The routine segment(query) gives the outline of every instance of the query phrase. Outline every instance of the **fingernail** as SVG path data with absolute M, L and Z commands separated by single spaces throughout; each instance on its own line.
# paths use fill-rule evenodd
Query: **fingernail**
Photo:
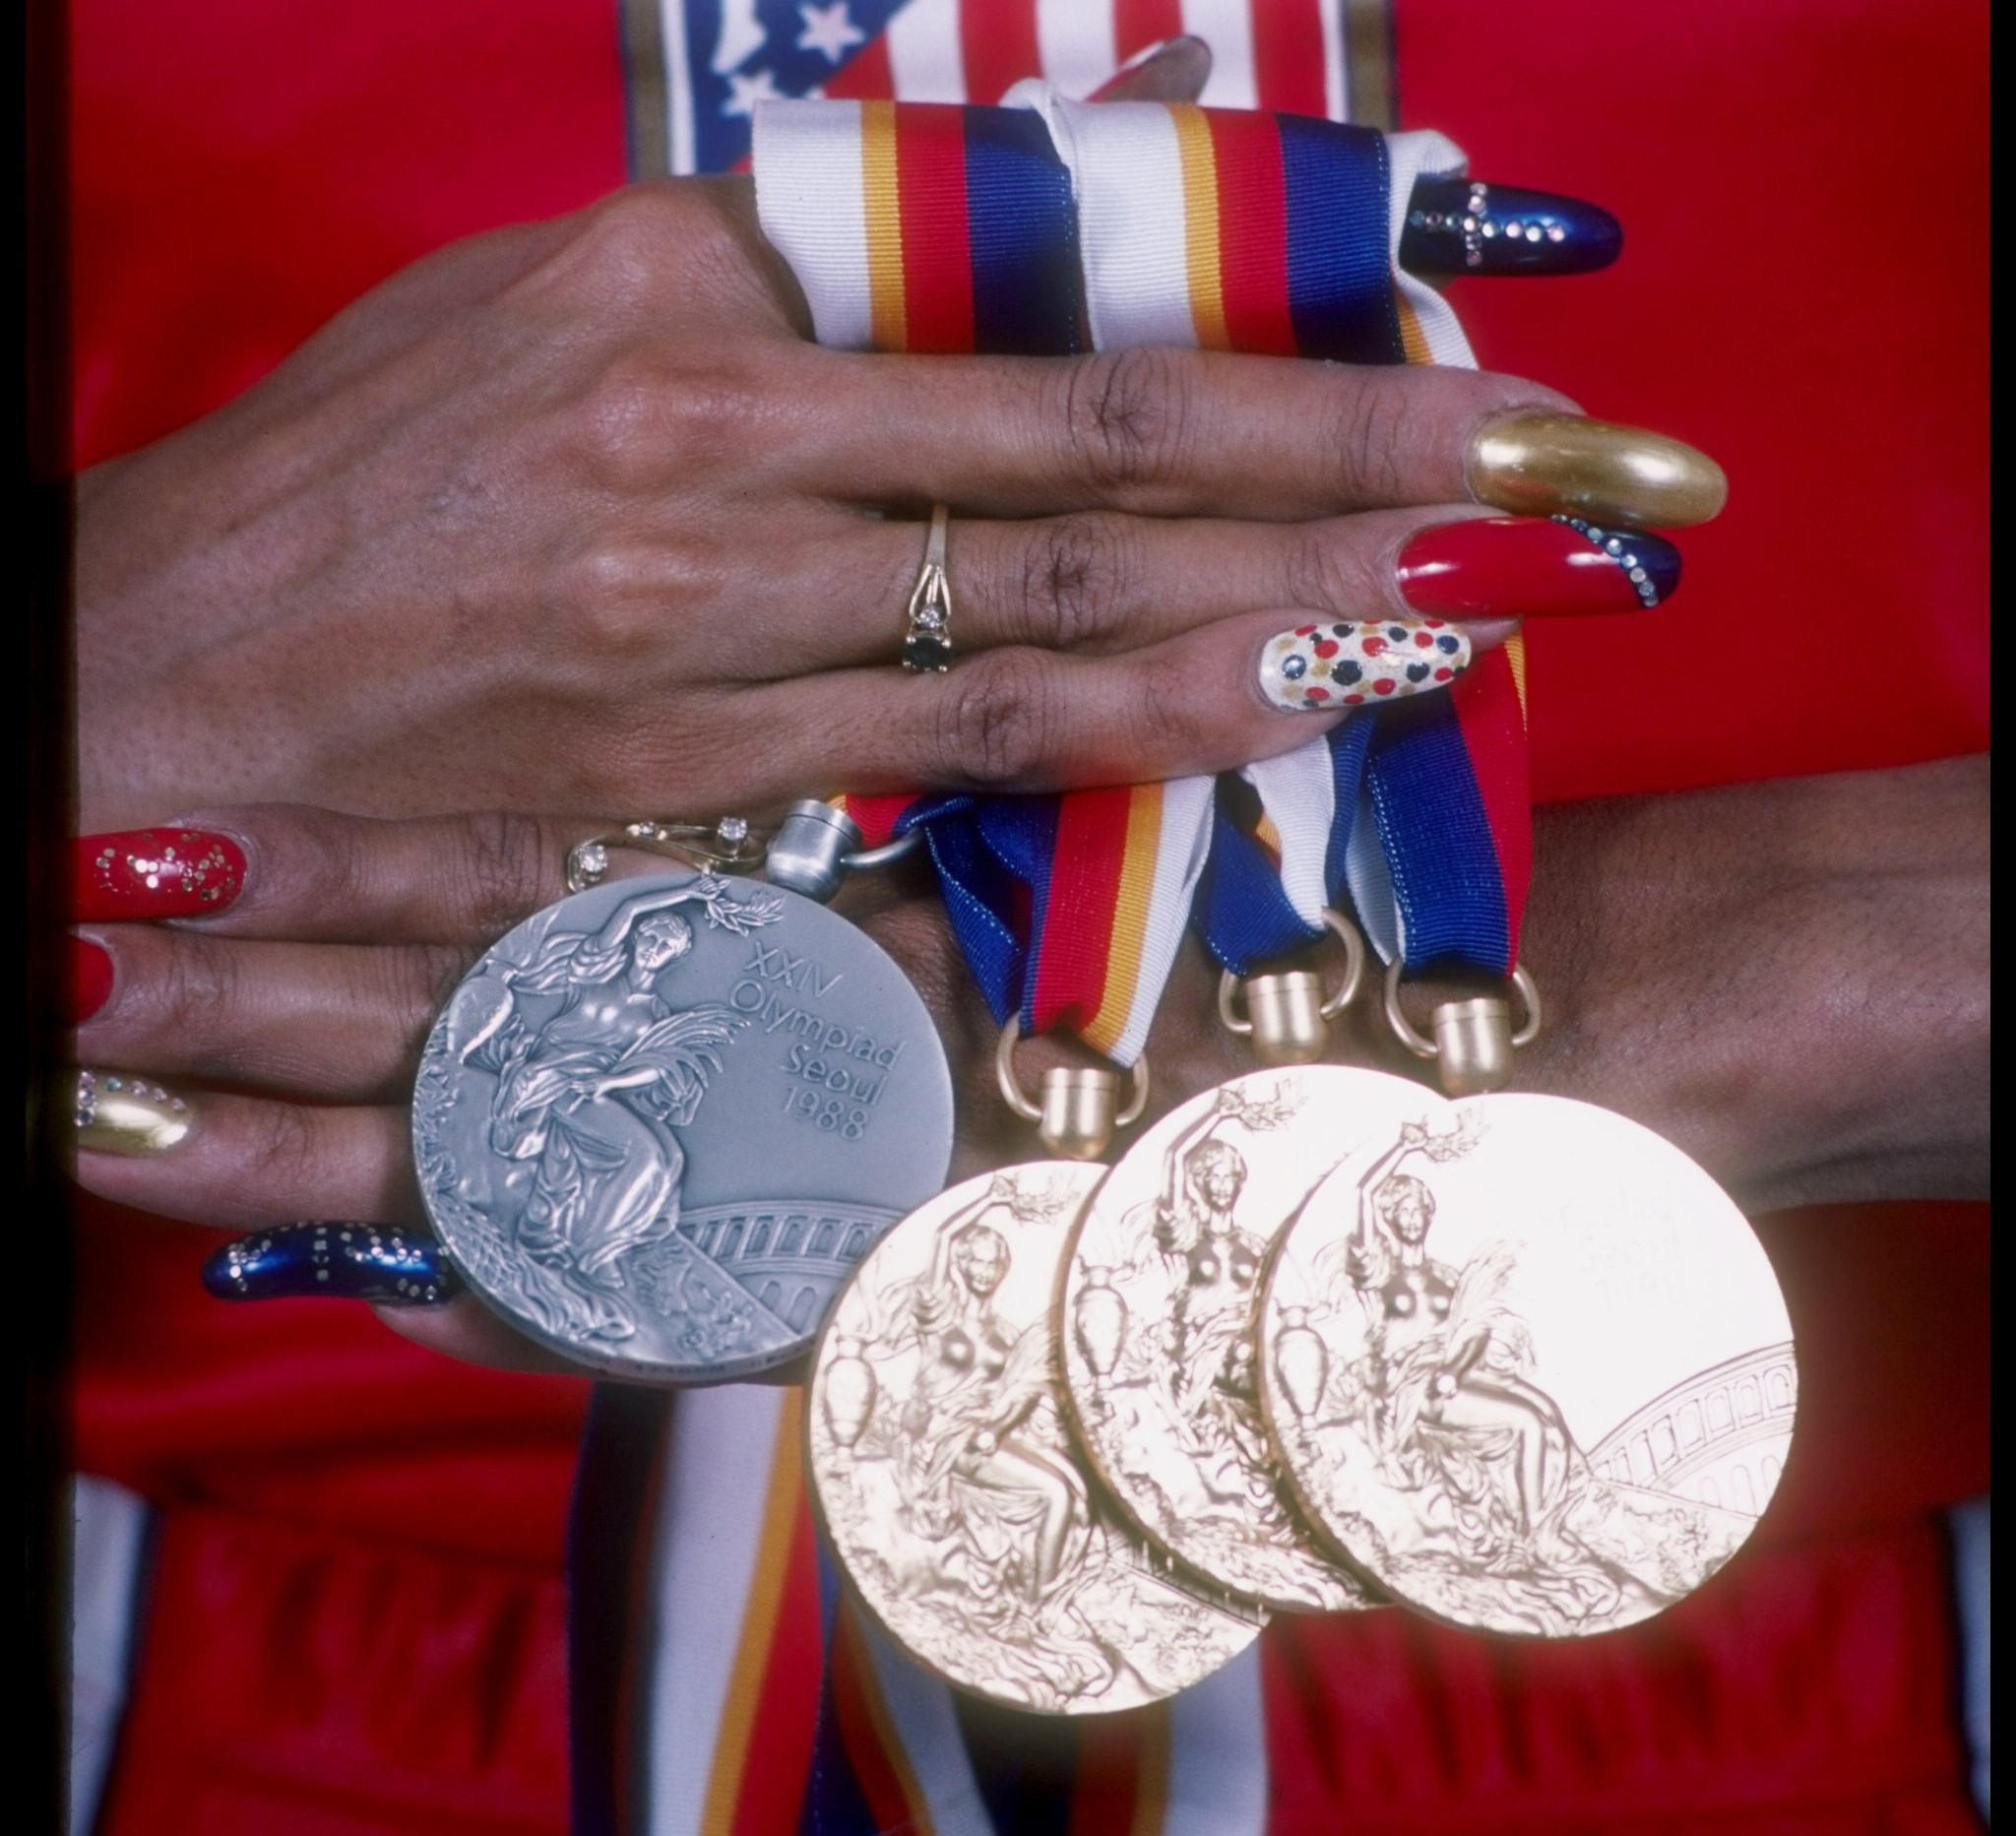
M 1573 415 L 1520 412 L 1487 422 L 1472 439 L 1468 476 L 1473 497 L 1494 507 L 1526 515 L 1576 514 L 1603 527 L 1685 527 L 1709 521 L 1723 509 L 1729 491 L 1725 473 L 1711 458 L 1686 444 L 1650 431 Z
M 80 1025 L 89 1020 L 104 1005 L 113 988 L 114 969 L 110 955 L 101 945 L 91 939 L 72 935 L 69 939 L 69 978 L 68 986 L 70 1017 L 72 1025 Z
M 430 1306 L 444 1303 L 460 1292 L 460 1283 L 432 1236 L 389 1225 L 355 1222 L 304 1222 L 280 1227 L 238 1238 L 211 1255 L 201 1276 L 208 1293 L 223 1300 L 252 1300 L 318 1296 L 398 1305 Z
M 1164 39 L 1151 42 L 1139 48 L 1119 65 L 1117 74 L 1137 69 L 1159 55 L 1173 39 Z
M 1416 534 L 1402 549 L 1396 569 L 1401 596 L 1419 613 L 1441 617 L 1537 616 L 1622 612 L 1651 608 L 1667 599 L 1679 583 L 1681 555 L 1672 542 L 1647 532 L 1614 532 L 1578 517 L 1485 518 L 1432 526 Z
M 1454 177 L 1422 177 L 1414 186 L 1399 250 L 1402 267 L 1420 275 L 1557 276 L 1600 270 L 1613 263 L 1621 252 L 1624 231 L 1616 217 L 1593 204 L 1573 197 Z
M 196 829 L 165 828 L 103 834 L 80 838 L 74 843 L 73 917 L 82 921 L 147 920 L 199 916 L 223 909 L 237 896 L 244 883 L 247 862 L 242 845 L 228 836 Z
M 199 1125 L 195 1104 L 154 1082 L 125 1074 L 86 1068 L 77 1072 L 75 1105 L 76 1140 L 81 1148 L 132 1157 L 160 1154 L 184 1142 Z
M 1271 704 L 1284 710 L 1316 712 L 1369 705 L 1446 686 L 1471 663 L 1472 647 L 1466 633 L 1438 618 L 1396 617 L 1385 620 L 1303 624 L 1271 638 L 1263 648 L 1258 672 L 1261 690 Z

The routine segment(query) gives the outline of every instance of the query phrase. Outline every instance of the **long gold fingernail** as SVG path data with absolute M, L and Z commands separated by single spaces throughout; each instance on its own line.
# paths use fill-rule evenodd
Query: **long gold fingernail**
M 126 1156 L 146 1156 L 165 1152 L 186 1140 L 197 1126 L 198 1116 L 194 1103 L 150 1081 L 122 1074 L 84 1068 L 77 1073 L 75 1119 L 78 1147 Z
M 1635 527 L 1681 528 L 1709 521 L 1722 511 L 1728 496 L 1727 476 L 1714 460 L 1689 445 L 1654 432 L 1585 417 L 1520 412 L 1488 422 L 1472 438 L 1469 484 L 1478 501 L 1525 515 L 1578 514 L 1600 523 Z

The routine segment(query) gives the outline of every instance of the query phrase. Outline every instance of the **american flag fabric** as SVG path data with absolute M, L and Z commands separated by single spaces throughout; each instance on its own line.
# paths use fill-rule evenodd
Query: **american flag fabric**
M 1384 0 L 624 0 L 626 48 L 632 76 L 632 156 L 638 177 L 730 170 L 747 160 L 754 107 L 765 99 L 806 97 L 994 103 L 1019 79 L 1040 76 L 1071 97 L 1086 97 L 1129 57 L 1157 42 L 1188 32 L 1207 40 L 1215 56 L 1205 105 L 1274 109 L 1389 127 L 1389 43 Z

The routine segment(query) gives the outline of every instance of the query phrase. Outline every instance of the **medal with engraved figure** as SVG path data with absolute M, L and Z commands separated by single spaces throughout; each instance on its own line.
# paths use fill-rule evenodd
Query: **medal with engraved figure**
M 611 1374 L 656 1382 L 718 1381 L 773 1369 L 805 1353 L 847 1273 L 894 1222 L 940 1187 L 951 1148 L 952 1100 L 948 1070 L 927 1010 L 894 962 L 859 929 L 791 891 L 684 870 L 597 885 L 537 914 L 493 946 L 460 986 L 431 1033 L 415 1090 L 414 1138 L 422 1194 L 446 1251 L 476 1294 L 522 1330 L 564 1356 Z
M 808 1459 L 821 1515 L 852 1584 L 880 1621 L 921 1663 L 957 1686 L 1018 1709 L 1077 1715 L 1142 1706 L 1203 1679 L 1254 1638 L 1264 1616 L 1189 1580 L 1114 1516 L 1081 1471 L 1060 1412 L 1052 1301 L 1069 1233 L 1104 1169 L 1052 1161 L 968 1180 L 910 1215 L 869 1254 L 839 1300 L 815 1356 L 808 1410 Z
M 1704 1171 L 1650 1129 L 1595 1106 L 1540 1095 L 1498 1094 L 1456 1105 L 1418 1091 L 1411 1115 L 1348 1157 L 1312 1195 L 1283 1239 L 1262 1305 L 1260 1384 L 1271 1432 L 1312 1522 L 1374 1580 L 1404 1602 L 1454 1623 L 1511 1633 L 1562 1636 L 1607 1631 L 1649 1617 L 1701 1585 L 1732 1556 L 1769 1501 L 1789 1448 L 1797 1394 L 1791 1326 L 1773 1271 L 1748 1223 Z
M 1378 1072 L 1311 1065 L 1246 1075 L 1188 1101 L 1161 1120 L 1121 1159 L 1086 1210 L 1073 1241 L 1060 1296 L 1063 1368 L 1074 1424 L 1088 1456 L 1112 1493 L 1150 1537 L 1213 1582 L 1276 1609 L 1334 1612 L 1371 1604 L 1363 1580 L 1311 1536 L 1266 1436 L 1256 1386 L 1257 1307 L 1264 1269 L 1276 1237 L 1313 1187 L 1357 1144 L 1391 1130 L 1419 1104 L 1415 1086 Z

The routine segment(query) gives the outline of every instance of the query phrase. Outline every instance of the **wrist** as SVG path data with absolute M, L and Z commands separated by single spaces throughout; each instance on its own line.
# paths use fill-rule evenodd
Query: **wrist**
M 1548 1003 L 1548 1027 L 1521 1066 L 1523 1085 L 1601 1102 L 1668 1134 L 1754 1209 L 1863 1199 L 1975 1196 L 1985 1190 L 1985 761 L 1959 760 L 1893 771 L 1840 774 L 1542 811 L 1525 953 Z

